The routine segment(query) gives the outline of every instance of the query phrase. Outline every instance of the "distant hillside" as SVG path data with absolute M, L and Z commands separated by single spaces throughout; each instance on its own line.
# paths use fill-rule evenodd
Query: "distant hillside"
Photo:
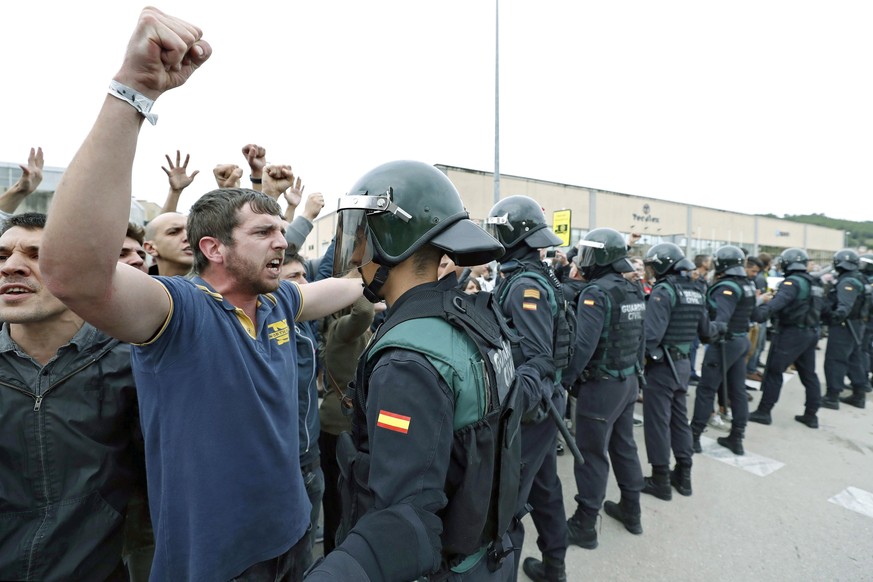
M 873 222 L 869 221 L 860 222 L 841 219 L 830 218 L 822 214 L 800 215 L 786 215 L 781 218 L 787 220 L 796 222 L 821 226 L 841 230 L 849 233 L 847 240 L 848 242 L 848 247 L 855 248 L 862 246 L 869 248 L 873 248 Z M 775 218 L 780 218 L 772 214 L 768 214 L 764 216 Z

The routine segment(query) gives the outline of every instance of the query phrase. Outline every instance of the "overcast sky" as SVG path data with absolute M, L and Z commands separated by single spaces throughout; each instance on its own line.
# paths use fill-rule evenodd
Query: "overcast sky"
M 502 173 L 750 213 L 798 214 L 817 213 L 856 220 L 873 220 L 873 144 L 872 3 L 867 1 L 661 1 L 501 0 L 500 5 L 500 168 Z M 212 2 L 175 0 L 156 6 L 200 26 L 215 53 L 186 85 L 162 96 L 154 106 L 161 119 L 155 128 L 144 124 L 134 171 L 134 196 L 162 204 L 167 188 L 163 155 L 181 149 L 201 172 L 179 205 L 183 210 L 214 185 L 211 168 L 220 163 L 246 164 L 239 149 L 251 142 L 266 146 L 270 163 L 290 163 L 311 192 L 320 191 L 333 201 L 370 168 L 393 159 L 415 159 L 491 172 L 494 168 L 494 96 L 495 0 L 357 0 Z M 66 167 L 91 125 L 111 77 L 117 70 L 141 6 L 131 2 L 3 2 L 3 67 L 1 161 L 24 162 L 30 146 L 43 146 L 47 165 Z

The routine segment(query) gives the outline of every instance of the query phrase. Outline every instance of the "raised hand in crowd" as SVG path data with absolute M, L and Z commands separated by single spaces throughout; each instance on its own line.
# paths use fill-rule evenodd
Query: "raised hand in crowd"
M 250 179 L 252 183 L 252 189 L 262 192 L 262 181 L 264 168 L 267 164 L 266 159 L 266 151 L 264 147 L 253 144 L 248 144 L 242 147 L 242 154 L 245 157 L 250 169 Z
M 21 177 L 0 196 L 0 212 L 13 213 L 25 198 L 35 191 L 43 179 L 44 158 L 42 149 L 39 146 L 36 150 L 31 147 L 27 165 L 19 165 L 22 171 Z
M 202 31 L 196 26 L 168 15 L 153 7 L 144 9 L 127 49 L 122 66 L 114 78 L 118 82 L 141 92 L 153 100 L 169 90 L 184 84 L 197 68 L 203 64 L 211 55 L 212 49 L 208 42 L 202 39 Z M 150 50 L 143 50 L 145 46 L 149 46 Z
M 238 166 L 234 164 L 218 164 L 213 170 L 214 177 L 219 188 L 239 188 L 241 179 L 244 171 Z
M 181 161 L 181 154 L 177 149 L 175 165 L 169 155 L 165 155 L 169 167 L 162 166 L 162 170 L 167 174 L 169 183 L 169 191 L 167 199 L 162 209 L 162 212 L 175 212 L 177 208 L 179 199 L 183 190 L 189 186 L 200 171 L 195 169 L 189 176 L 187 169 L 190 158 L 190 154 L 187 153 L 183 164 Z
M 311 222 L 313 222 L 325 205 L 324 198 L 322 193 L 317 192 L 309 195 L 304 206 L 302 216 Z M 286 193 L 286 201 L 288 198 L 289 193 Z
M 304 188 L 301 177 L 295 177 L 290 165 L 285 164 L 283 165 L 274 164 L 265 167 L 263 175 L 263 193 L 276 200 L 283 194 L 291 206 L 291 203 L 286 192 L 292 188 L 299 192 L 291 197 L 296 196 L 296 203 L 292 204 L 295 208 L 300 201 L 300 196 Z

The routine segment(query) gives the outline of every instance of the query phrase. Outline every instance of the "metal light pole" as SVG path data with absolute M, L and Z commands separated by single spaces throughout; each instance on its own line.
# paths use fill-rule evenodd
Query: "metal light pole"
M 495 132 L 494 137 L 495 141 L 494 152 L 495 157 L 494 166 L 494 178 L 493 201 L 495 205 L 500 201 L 500 182 L 499 159 L 499 0 L 495 0 Z

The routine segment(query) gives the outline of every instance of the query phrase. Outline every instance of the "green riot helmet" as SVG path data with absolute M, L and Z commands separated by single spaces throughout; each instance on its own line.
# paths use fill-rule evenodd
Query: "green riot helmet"
M 860 256 L 859 259 L 860 271 L 865 274 L 869 276 L 873 275 L 873 254 L 868 253 Z
M 714 265 L 716 275 L 724 275 L 747 276 L 745 268 L 746 257 L 742 250 L 738 247 L 731 245 L 725 245 L 718 248 L 714 254 Z
M 783 272 L 800 271 L 807 271 L 807 267 L 809 259 L 807 252 L 803 249 L 799 248 L 789 248 L 782 252 L 780 256 L 780 260 Z
M 693 262 L 687 259 L 679 246 L 673 243 L 660 243 L 650 248 L 644 259 L 644 264 L 651 267 L 657 277 L 662 277 L 670 272 L 689 271 L 695 268 Z
M 843 271 L 851 271 L 859 269 L 860 263 L 860 258 L 857 252 L 851 249 L 846 248 L 836 252 L 833 257 L 833 264 L 836 269 Z
M 442 250 L 459 266 L 469 266 L 487 263 L 500 257 L 504 253 L 502 246 L 469 218 L 457 190 L 447 176 L 431 165 L 413 161 L 395 161 L 378 166 L 359 179 L 346 195 L 339 199 L 334 267 L 334 275 L 340 276 L 352 269 L 374 261 L 387 269 L 395 266 L 408 258 L 427 243 Z
M 575 258 L 576 265 L 580 272 L 589 274 L 597 267 L 611 266 L 614 271 L 621 273 L 631 272 L 635 270 L 633 266 L 628 259 L 627 245 L 624 236 L 613 228 L 598 228 L 589 232 L 578 244 L 578 252 Z
M 485 229 L 499 241 L 505 249 L 512 249 L 518 246 L 523 242 L 531 249 L 537 249 L 561 245 L 563 241 L 548 228 L 543 210 L 538 202 L 527 196 L 515 195 L 503 199 L 493 206 L 485 222 Z

